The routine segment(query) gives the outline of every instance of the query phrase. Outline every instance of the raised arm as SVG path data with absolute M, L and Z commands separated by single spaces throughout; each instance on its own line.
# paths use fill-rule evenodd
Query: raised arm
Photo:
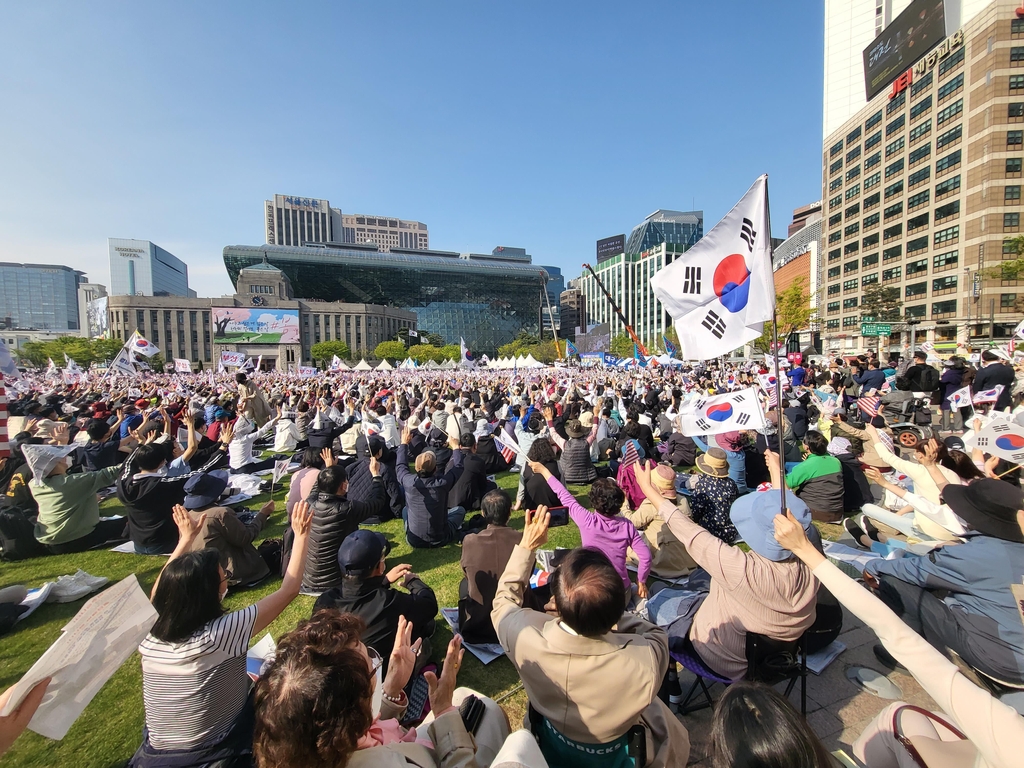
M 251 635 L 256 635 L 272 623 L 299 593 L 306 560 L 309 533 L 313 516 L 313 510 L 305 500 L 296 503 L 293 509 L 291 525 L 294 532 L 294 540 L 291 557 L 281 585 L 277 590 L 257 602 L 257 618 Z

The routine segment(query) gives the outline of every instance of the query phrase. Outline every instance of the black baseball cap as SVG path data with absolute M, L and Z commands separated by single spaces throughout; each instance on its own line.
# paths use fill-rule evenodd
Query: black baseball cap
M 365 529 L 358 529 L 344 539 L 338 551 L 338 563 L 342 572 L 357 575 L 365 575 L 374 569 L 390 550 L 390 546 L 385 536 L 378 532 Z

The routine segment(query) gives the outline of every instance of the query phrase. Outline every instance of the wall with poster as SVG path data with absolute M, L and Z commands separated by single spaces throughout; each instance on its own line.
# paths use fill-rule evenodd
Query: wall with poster
M 296 344 L 300 343 L 299 326 L 299 311 L 290 309 L 223 307 L 213 307 L 214 341 L 219 344 Z
M 104 296 L 88 302 L 86 308 L 87 336 L 91 339 L 105 337 L 108 331 L 108 297 Z
M 577 333 L 575 344 L 580 353 L 605 352 L 609 350 L 611 338 L 609 323 L 603 323 L 592 327 L 584 334 Z
M 884 89 L 930 50 L 946 37 L 946 21 L 944 0 L 915 0 L 881 32 L 863 52 L 866 95 L 868 101 Z

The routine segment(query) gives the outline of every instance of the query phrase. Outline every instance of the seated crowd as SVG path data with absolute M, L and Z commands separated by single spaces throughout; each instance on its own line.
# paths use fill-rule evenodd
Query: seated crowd
M 822 606 L 838 601 L 877 633 L 879 662 L 914 675 L 943 711 L 934 714 L 894 702 L 857 738 L 853 753 L 864 766 L 1014 765 L 1024 744 L 1024 720 L 992 692 L 1024 687 L 1024 586 L 1024 528 L 1024 492 L 979 451 L 969 454 L 959 438 L 922 442 L 913 460 L 900 454 L 885 416 L 824 405 L 811 384 L 828 386 L 829 374 L 801 370 L 803 382 L 760 431 L 684 436 L 681 391 L 664 381 L 591 380 L 588 385 L 433 382 L 425 386 L 350 379 L 346 386 L 279 384 L 269 396 L 242 373 L 234 393 L 198 392 L 192 399 L 150 392 L 136 398 L 67 398 L 69 418 L 57 419 L 57 399 L 25 407 L 11 455 L 0 467 L 7 502 L 35 526 L 31 541 L 19 542 L 35 554 L 68 554 L 129 541 L 137 554 L 169 555 L 150 593 L 158 618 L 141 647 L 145 728 L 130 766 L 257 766 L 264 768 L 335 766 L 686 766 L 691 739 L 673 685 L 679 665 L 729 684 L 715 706 L 709 737 L 711 766 L 833 766 L 835 760 L 788 699 L 755 678 L 751 637 L 806 651 L 827 645 L 839 632 L 841 615 Z M 414 550 L 461 549 L 457 633 L 444 650 L 431 647 L 439 610 L 437 593 L 408 563 L 388 561 L 394 544 L 372 527 L 399 517 L 405 543 Z M 496 702 L 457 683 L 465 642 L 499 644 L 521 678 L 527 707 L 522 723 L 511 723 Z M 280 548 L 254 546 L 276 511 L 272 500 L 252 514 L 229 506 L 237 483 L 290 457 L 297 465 L 288 488 Z M 826 559 L 814 521 L 844 524 L 858 547 L 901 547 L 907 556 L 869 561 L 861 587 Z M 279 638 L 277 651 L 253 687 L 245 669 L 248 645 L 302 593 L 316 596 L 311 614 Z M 533 578 L 552 525 L 573 523 L 582 545 L 549 554 L 541 581 Z M 279 588 L 240 611 L 225 612 L 224 595 L 281 576 Z M 34 694 L 0 725 L 0 751 L 8 746 L 40 699 Z M 101 520 L 98 498 L 115 493 L 125 518 Z M 849 376 L 858 385 L 886 379 L 876 360 Z M 495 473 L 518 471 L 516 492 L 498 489 Z M 696 384 L 727 391 L 719 375 Z M 984 685 L 973 682 L 950 658 L 972 669 Z M 509 524 L 522 509 L 522 531 Z

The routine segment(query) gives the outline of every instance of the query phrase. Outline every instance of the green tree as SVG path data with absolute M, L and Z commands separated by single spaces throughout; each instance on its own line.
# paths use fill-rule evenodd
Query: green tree
M 457 344 L 449 344 L 441 347 L 438 354 L 438 359 L 440 363 L 446 360 L 452 360 L 459 361 L 461 358 L 461 347 Z
M 383 341 L 376 346 L 373 353 L 374 357 L 378 359 L 396 359 L 400 361 L 405 359 L 406 353 L 406 345 L 401 341 Z
M 991 279 L 1010 280 L 1024 279 L 1024 235 L 1020 235 L 1010 240 L 1004 241 L 1003 250 L 1004 255 L 1012 255 L 1016 258 L 1008 259 L 995 266 L 980 270 L 983 277 Z
M 446 346 L 446 340 L 438 334 L 434 333 L 426 333 L 420 332 L 419 339 L 420 343 L 440 348 Z
M 109 361 L 114 359 L 120 351 L 124 344 L 122 340 L 115 338 L 99 338 L 91 340 L 91 343 L 96 361 Z
M 613 355 L 620 358 L 634 357 L 634 343 L 629 335 L 625 333 L 620 333 L 612 338 L 610 342 L 610 347 L 608 351 Z
M 787 337 L 794 332 L 807 327 L 811 319 L 812 314 L 809 295 L 805 289 L 804 278 L 799 278 L 790 286 L 780 293 L 776 293 L 776 314 L 780 344 L 784 344 Z M 766 322 L 761 336 L 753 342 L 755 349 L 765 353 L 770 352 L 772 340 L 772 322 Z
M 351 351 L 346 342 L 336 341 L 324 341 L 313 344 L 310 350 L 312 359 L 321 363 L 322 367 L 326 367 L 335 355 L 340 359 L 345 360 L 351 359 Z
M 873 284 L 864 289 L 861 301 L 861 316 L 865 319 L 870 318 L 875 321 L 896 321 L 901 319 L 900 309 L 902 302 L 899 288 L 894 286 L 884 286 L 877 284 Z
M 410 347 L 407 351 L 408 356 L 412 358 L 416 363 L 421 365 L 431 360 L 438 362 L 440 361 L 440 348 L 427 344 L 417 344 Z

